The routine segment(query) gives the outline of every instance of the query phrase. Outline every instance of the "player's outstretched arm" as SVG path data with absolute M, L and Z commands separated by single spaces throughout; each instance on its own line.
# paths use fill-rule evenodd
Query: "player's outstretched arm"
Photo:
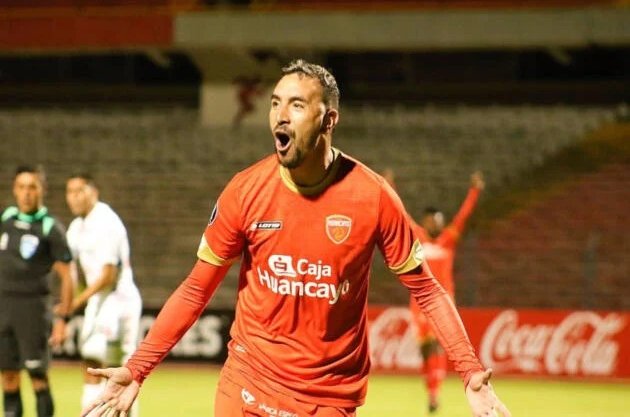
M 492 386 L 489 381 L 492 373 L 491 368 L 486 370 L 477 372 L 472 375 L 466 388 L 466 395 L 474 417 L 500 416 L 505 417 L 511 417 L 511 414 L 507 408 L 498 398 L 494 391 Z
M 470 184 L 470 188 L 460 208 L 449 225 L 448 230 L 454 231 L 455 239 L 458 240 L 461 233 L 463 233 L 465 226 L 473 211 L 477 204 L 480 194 L 485 189 L 485 184 L 482 173 L 480 171 L 476 171 L 471 175 Z
M 466 389 L 466 395 L 474 417 L 511 417 L 510 413 L 505 406 L 497 397 L 489 381 L 492 371 L 483 367 L 476 356 L 468 338 L 460 318 L 450 298 L 433 277 L 428 267 L 424 265 L 411 272 L 399 275 L 402 282 L 407 286 L 418 303 L 433 325 L 438 339 L 464 381 Z
M 90 369 L 89 373 L 96 376 L 102 376 L 108 378 L 106 386 L 99 396 L 99 400 L 93 403 L 82 412 L 81 417 L 118 417 L 118 411 L 121 417 L 126 417 L 126 413 L 137 395 L 141 384 L 148 375 L 161 361 L 197 319 L 229 269 L 229 265 L 223 266 L 215 266 L 200 260 L 195 265 L 189 275 L 169 298 L 158 315 L 149 332 L 132 356 L 127 362 L 125 367 L 100 369 Z
M 88 372 L 92 375 L 107 378 L 107 382 L 104 389 L 96 400 L 91 404 L 81 411 L 81 417 L 97 417 L 113 415 L 122 417 L 126 417 L 128 411 L 131 407 L 139 392 L 140 386 L 138 382 L 134 381 L 130 370 L 125 367 L 112 368 L 98 369 L 88 368 Z

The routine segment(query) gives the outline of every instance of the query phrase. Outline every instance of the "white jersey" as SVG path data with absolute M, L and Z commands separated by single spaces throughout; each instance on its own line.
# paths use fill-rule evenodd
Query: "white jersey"
M 110 206 L 102 202 L 98 202 L 85 218 L 77 217 L 71 222 L 67 234 L 67 239 L 74 258 L 78 260 L 81 266 L 88 286 L 97 281 L 101 276 L 104 265 L 115 265 L 118 269 L 117 283 L 114 291 L 122 295 L 130 295 L 138 292 L 133 280 L 133 274 L 130 262 L 130 248 L 126 229 L 119 216 L 112 210 Z
M 78 260 L 85 276 L 86 283 L 89 287 L 100 278 L 104 267 L 108 265 L 115 265 L 119 271 L 114 289 L 103 289 L 89 298 L 85 311 L 80 340 L 82 357 L 95 360 L 105 365 L 120 365 L 131 355 L 137 346 L 141 311 L 141 298 L 133 279 L 133 274 L 130 262 L 130 247 L 125 227 L 118 215 L 105 203 L 99 201 L 85 218 L 75 218 L 70 225 L 67 234 L 68 243 L 74 258 Z M 113 342 L 118 342 L 122 358 L 116 357 L 117 351 L 113 346 Z

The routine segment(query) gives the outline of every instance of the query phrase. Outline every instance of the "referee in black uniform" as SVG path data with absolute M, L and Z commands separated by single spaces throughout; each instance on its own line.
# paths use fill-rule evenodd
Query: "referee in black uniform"
M 37 417 L 50 417 L 54 415 L 54 407 L 48 383 L 48 368 L 50 356 L 49 344 L 57 347 L 65 339 L 65 326 L 70 314 L 73 289 L 69 265 L 71 255 L 65 239 L 65 230 L 59 222 L 48 214 L 47 208 L 43 206 L 44 177 L 42 172 L 32 167 L 19 167 L 16 172 L 13 189 L 16 205 L 1 211 L 0 234 L 0 367 L 4 400 L 4 417 L 22 417 L 23 410 L 20 392 L 20 370 L 25 369 L 29 373 L 36 398 Z M 53 270 L 61 281 L 60 303 L 55 309 L 58 313 L 53 317 L 50 292 Z

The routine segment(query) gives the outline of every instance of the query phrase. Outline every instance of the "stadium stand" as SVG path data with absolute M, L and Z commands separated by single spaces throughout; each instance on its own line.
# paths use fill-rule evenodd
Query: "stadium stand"
M 158 306 L 185 275 L 195 259 L 195 250 L 212 204 L 223 186 L 235 172 L 269 152 L 271 148 L 269 136 L 264 128 L 205 128 L 198 125 L 196 111 L 186 108 L 152 107 L 90 107 L 85 109 L 23 110 L 0 110 L 0 154 L 0 175 L 3 190 L 9 190 L 14 166 L 21 161 L 40 161 L 48 170 L 50 186 L 48 204 L 54 212 L 70 217 L 63 199 L 64 179 L 75 170 L 90 170 L 100 182 L 104 199 L 111 203 L 128 225 L 133 249 L 133 260 L 139 284 L 148 305 Z M 533 171 L 558 152 L 577 143 L 599 126 L 614 120 L 618 112 L 616 107 L 557 106 L 479 106 L 355 108 L 344 109 L 343 120 L 336 138 L 336 145 L 347 153 L 357 156 L 376 169 L 395 168 L 399 190 L 410 213 L 417 215 L 426 204 L 439 204 L 450 217 L 465 193 L 469 173 L 476 169 L 484 169 L 488 181 L 489 195 L 510 185 L 524 174 Z M 515 228 L 481 239 L 469 250 L 492 253 L 491 259 L 475 254 L 479 266 L 476 291 L 484 293 L 475 300 L 482 305 L 506 304 L 519 305 L 528 303 L 520 297 L 523 289 L 512 282 L 521 278 L 505 277 L 519 243 L 514 240 Z M 376 264 L 371 296 L 373 301 L 406 302 L 405 289 Z M 231 306 L 234 294 L 236 268 L 232 268 L 231 274 L 215 299 L 214 306 Z M 617 181 L 611 187 L 620 187 L 629 178 L 616 166 L 607 174 L 594 175 L 589 181 Z M 502 269 L 492 263 L 497 249 L 485 250 L 498 242 L 505 244 L 506 258 Z M 597 303 L 620 304 L 606 300 L 616 293 L 609 288 L 601 290 Z M 497 282 L 510 283 L 510 287 L 497 287 L 498 295 L 488 291 L 486 286 Z M 574 306 L 575 297 L 564 300 L 559 294 L 555 305 Z M 569 258 L 574 262 L 572 280 L 584 263 L 578 258 Z M 563 213 L 581 198 L 577 196 L 558 209 Z M 598 277 L 618 284 L 617 274 Z M 543 223 L 530 230 L 551 229 L 549 223 Z M 1 202 L 8 205 L 10 196 L 5 193 Z M 546 305 L 543 301 L 528 300 L 529 304 Z M 471 290 L 465 283 L 461 291 Z M 558 285 L 556 292 L 567 291 Z M 469 259 L 464 252 L 459 259 Z
M 630 245 L 627 232 L 630 228 L 627 213 L 630 208 L 630 164 L 611 164 L 596 172 L 577 178 L 550 197 L 535 203 L 529 209 L 523 209 L 498 223 L 495 229 L 478 236 L 478 252 L 479 260 L 477 301 L 483 305 L 512 305 L 516 307 L 550 307 L 612 309 L 624 310 L 630 308 L 630 301 L 622 295 L 629 284 L 630 270 L 626 258 Z
M 626 101 L 627 0 L 316 0 L 5 0 L 0 3 L 0 50 L 18 57 L 0 76 L 0 139 L 0 185 L 9 190 L 14 166 L 25 161 L 43 163 L 50 176 L 49 206 L 69 220 L 63 197 L 64 179 L 74 170 L 88 169 L 99 179 L 104 197 L 129 224 L 136 274 L 147 304 L 157 307 L 185 275 L 194 260 L 197 243 L 214 199 L 233 173 L 272 150 L 265 127 L 231 129 L 232 117 L 223 117 L 224 127 L 201 127 L 199 121 L 233 97 L 232 76 L 261 76 L 263 55 L 284 60 L 290 55 L 307 50 L 332 62 L 344 93 L 342 119 L 335 145 L 378 169 L 395 168 L 399 192 L 412 215 L 418 215 L 425 205 L 439 205 L 450 218 L 465 193 L 468 175 L 476 169 L 484 170 L 489 188 L 475 216 L 485 220 L 469 233 L 456 263 L 461 275 L 467 277 L 457 291 L 464 304 L 549 306 L 555 296 L 554 306 L 628 306 L 617 290 L 628 274 L 613 265 L 620 255 L 609 247 L 607 237 L 624 251 L 628 244 L 598 217 L 593 230 L 567 223 L 585 188 L 599 183 L 598 193 L 574 215 L 583 219 L 593 211 L 612 210 L 609 219 L 626 209 L 611 189 L 628 188 L 627 166 L 618 161 L 581 172 L 574 182 L 559 181 L 553 198 L 545 193 L 502 212 L 493 198 L 550 166 L 555 156 L 579 144 L 592 132 L 616 119 L 620 111 L 611 103 Z M 370 297 L 372 302 L 407 303 L 406 291 L 377 263 Z M 157 87 L 134 72 L 133 67 L 147 68 L 175 66 L 183 62 L 200 73 L 188 76 L 189 86 L 164 85 L 164 80 L 186 78 L 164 70 Z M 542 259 L 555 259 L 556 265 L 547 265 L 557 283 L 542 292 L 545 281 L 528 263 L 532 258 L 545 265 Z M 217 307 L 234 305 L 235 268 L 214 302 Z M 286 36 L 279 21 L 299 10 L 300 23 L 291 27 L 292 36 Z M 89 66 L 126 67 L 116 78 L 103 77 Z M 40 67 L 53 67 L 57 70 L 23 71 L 32 61 L 20 57 L 40 57 Z M 537 257 L 523 258 L 518 248 L 531 246 Z M 200 111 L 172 103 L 200 103 Z M 619 228 L 627 234 L 628 224 L 619 219 Z M 115 55 L 111 61 L 89 54 Z M 85 61 L 64 59 L 85 54 Z M 567 291 L 578 282 L 585 284 L 578 290 Z M 525 291 L 526 281 L 540 282 Z M 219 106 L 205 107 L 203 98 Z M 5 192 L 0 203 L 11 201 Z M 385 11 L 393 20 L 381 19 Z
M 490 211 L 504 214 L 484 223 L 490 227 L 480 227 L 471 248 L 476 253 L 469 258 L 475 264 L 475 268 L 467 268 L 465 278 L 479 281 L 471 287 L 478 292 L 472 297 L 474 303 L 480 302 L 484 305 L 504 305 L 505 297 L 501 292 L 509 287 L 509 293 L 518 293 L 520 297 L 509 296 L 510 303 L 519 306 L 553 307 L 559 305 L 570 308 L 628 309 L 629 305 L 623 289 L 630 285 L 628 264 L 625 260 L 630 244 L 628 237 L 628 221 L 630 181 L 630 124 L 612 124 L 598 129 L 585 139 L 562 150 L 546 160 L 541 168 L 529 172 L 529 184 L 521 193 L 518 186 L 512 186 L 508 195 L 512 201 L 511 208 L 500 208 L 502 197 L 488 198 L 484 217 L 491 217 Z M 461 296 L 467 297 L 463 288 Z M 491 287 L 491 293 L 484 290 Z

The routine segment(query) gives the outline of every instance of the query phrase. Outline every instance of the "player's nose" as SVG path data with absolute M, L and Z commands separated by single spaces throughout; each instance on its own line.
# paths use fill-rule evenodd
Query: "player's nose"
M 276 113 L 276 123 L 279 125 L 288 123 L 290 120 L 289 114 L 287 106 L 282 105 L 284 106 L 279 106 L 279 107 Z

